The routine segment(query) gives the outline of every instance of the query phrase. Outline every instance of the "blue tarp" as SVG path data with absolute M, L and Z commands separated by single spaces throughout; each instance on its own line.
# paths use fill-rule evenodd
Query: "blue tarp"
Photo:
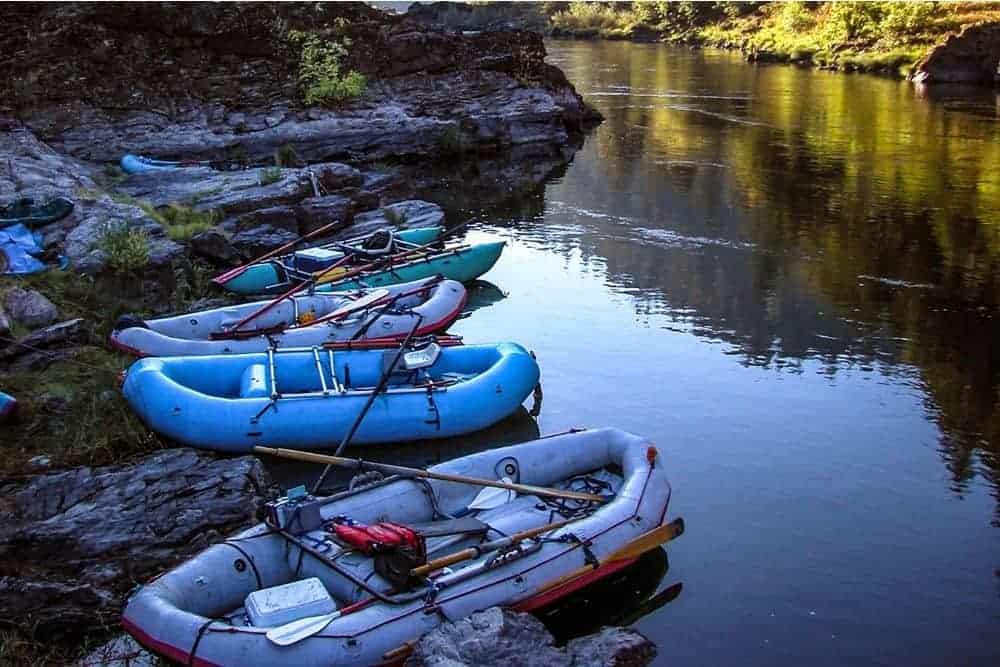
M 0 230 L 0 251 L 6 256 L 6 262 L 0 261 L 0 267 L 5 266 L 2 273 L 9 274 L 23 274 L 37 272 L 45 269 L 46 265 L 34 256 L 41 253 L 43 249 L 40 244 L 40 237 L 37 236 L 23 224 L 16 224 Z

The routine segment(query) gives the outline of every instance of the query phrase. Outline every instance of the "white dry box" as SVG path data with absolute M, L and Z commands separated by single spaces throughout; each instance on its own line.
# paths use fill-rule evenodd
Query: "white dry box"
M 303 618 L 328 614 L 336 611 L 337 605 L 318 578 L 313 577 L 302 580 L 253 592 L 246 597 L 245 606 L 247 616 L 252 625 L 259 627 L 276 627 Z

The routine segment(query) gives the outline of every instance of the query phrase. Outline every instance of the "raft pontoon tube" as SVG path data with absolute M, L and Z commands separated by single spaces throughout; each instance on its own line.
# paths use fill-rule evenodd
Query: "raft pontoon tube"
M 641 552 L 656 547 L 638 539 L 665 525 L 671 491 L 663 461 L 648 440 L 611 428 L 566 434 L 462 457 L 430 468 L 436 472 L 586 491 L 604 496 L 605 502 L 554 500 L 535 495 L 519 495 L 500 506 L 482 510 L 467 509 L 483 487 L 444 481 L 392 477 L 326 498 L 286 498 L 270 504 L 270 520 L 217 544 L 131 593 L 123 612 L 123 627 L 144 646 L 181 664 L 202 666 L 271 665 L 323 666 L 384 664 L 405 658 L 410 643 L 442 623 L 497 605 L 528 611 L 541 608 L 635 562 L 639 554 L 610 559 L 611 554 L 631 544 Z M 487 552 L 396 588 L 377 571 L 377 560 L 336 537 L 335 525 L 351 519 L 365 526 L 388 520 L 437 537 L 426 537 L 426 558 L 434 559 L 514 533 L 571 518 L 571 522 L 534 539 L 526 539 L 503 550 Z M 340 611 L 322 630 L 283 647 L 268 638 L 266 632 L 295 618 L 335 607 Z M 457 516 L 479 529 L 433 531 Z M 289 600 L 280 585 L 300 589 L 297 600 Z M 671 537 L 683 531 L 683 522 L 673 521 Z M 261 610 L 260 600 L 271 598 L 272 604 Z
M 119 319 L 110 337 L 113 346 L 138 356 L 174 356 L 228 354 L 263 352 L 272 347 L 312 347 L 334 342 L 404 337 L 414 328 L 417 317 L 422 317 L 420 326 L 414 335 L 421 336 L 445 330 L 459 315 L 466 301 L 466 291 L 460 282 L 432 279 L 350 294 L 308 294 L 294 295 L 280 301 L 261 301 L 152 320 L 140 320 L 127 316 Z M 372 304 L 353 311 L 353 303 L 363 304 L 365 299 Z M 244 326 L 235 327 L 255 314 L 260 313 Z M 344 317 L 332 317 L 337 311 L 346 313 Z
M 198 448 L 244 453 L 259 445 L 313 450 L 336 445 L 349 429 L 395 354 L 396 350 L 340 350 L 315 347 L 278 349 L 256 354 L 142 358 L 126 372 L 122 390 L 130 405 L 150 428 L 172 439 Z M 424 350 L 407 353 L 393 372 L 385 392 L 377 397 L 352 440 L 354 445 L 456 436 L 485 428 L 513 413 L 539 382 L 539 368 L 531 353 L 515 343 L 442 347 L 433 344 Z

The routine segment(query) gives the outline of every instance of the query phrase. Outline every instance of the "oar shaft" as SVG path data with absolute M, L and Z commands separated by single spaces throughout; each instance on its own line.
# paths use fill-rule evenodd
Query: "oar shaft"
M 599 495 L 543 487 L 449 474 L 374 462 L 282 448 L 272 448 L 256 446 L 253 452 L 303 461 L 356 468 L 360 465 L 372 469 L 397 475 L 423 478 L 481 486 L 487 486 L 512 490 L 529 495 L 537 495 L 595 502 L 604 502 L 608 499 Z
M 401 252 L 363 265 L 335 278 L 326 278 L 332 267 L 314 275 L 317 284 L 322 284 L 330 282 L 338 282 L 361 274 L 387 259 L 396 260 L 402 259 L 417 254 L 426 249 L 441 242 L 443 239 L 468 226 L 472 221 L 470 220 L 446 231 L 436 238 L 426 244 L 412 247 Z
M 339 221 L 334 221 L 317 229 L 310 233 L 283 245 L 276 249 L 264 254 L 248 263 L 230 270 L 213 278 L 213 282 L 220 285 L 240 275 L 252 266 L 284 253 L 299 244 L 316 237 L 328 231 L 337 226 L 343 224 Z
M 375 400 L 387 385 L 392 373 L 403 354 L 408 343 L 419 328 L 423 320 L 423 315 L 417 314 L 416 321 L 397 351 L 389 367 L 385 369 L 377 385 L 368 397 L 368 399 L 335 451 L 335 455 L 331 458 L 335 459 L 339 458 L 339 454 L 347 447 Z M 328 462 L 313 487 L 312 492 L 317 493 L 321 488 L 331 468 L 332 463 Z
M 524 540 L 532 538 L 544 533 L 553 531 L 574 521 L 576 519 L 568 519 L 519 532 L 503 538 L 482 544 L 476 547 L 468 548 L 428 562 L 423 565 L 411 570 L 411 576 L 422 576 L 439 569 L 456 563 L 475 558 L 485 553 L 491 552 L 510 545 L 516 544 Z

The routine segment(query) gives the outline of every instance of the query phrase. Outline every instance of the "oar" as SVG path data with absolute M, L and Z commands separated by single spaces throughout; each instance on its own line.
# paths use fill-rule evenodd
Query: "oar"
M 579 519 L 567 519 L 531 529 L 518 532 L 508 536 L 459 551 L 428 562 L 409 571 L 412 576 L 422 576 L 453 564 L 478 557 L 483 554 L 501 549 L 547 532 L 552 531 Z
M 287 646 L 298 642 L 320 632 L 331 622 L 341 615 L 341 610 L 325 615 L 302 618 L 268 630 L 266 634 L 266 639 L 279 646 Z
M 683 518 L 678 518 L 673 521 L 647 532 L 610 554 L 602 560 L 600 565 L 637 558 L 643 554 L 683 534 L 685 527 Z M 574 580 L 578 577 L 593 571 L 593 566 L 587 565 L 543 585 L 536 593 L 542 593 Z
M 222 339 L 232 337 L 240 328 L 274 308 L 281 302 L 286 299 L 290 298 L 307 285 L 309 281 L 304 281 L 276 298 L 256 311 L 247 316 L 235 325 L 222 331 L 210 333 L 210 338 L 217 339 Z
M 256 453 L 309 462 L 313 462 L 352 468 L 364 467 L 395 475 L 438 480 L 480 486 L 488 486 L 513 490 L 526 495 L 536 495 L 604 503 L 609 499 L 603 496 L 580 492 L 516 483 L 507 483 L 497 480 L 478 478 L 394 465 L 288 449 L 257 446 L 252 449 Z
M 230 270 L 212 279 L 212 282 L 221 285 L 241 275 L 252 266 L 256 265 L 273 257 L 285 253 L 292 248 L 299 244 L 316 237 L 328 231 L 337 226 L 343 224 L 339 221 L 334 221 L 317 229 L 310 233 L 295 240 L 285 244 L 280 247 L 261 256 L 248 263 Z
M 414 325 L 400 346 L 388 367 L 384 371 L 376 387 L 370 394 L 365 404 L 339 445 L 331 459 L 338 459 L 339 455 L 347 446 L 377 397 L 386 386 L 407 345 L 423 321 L 423 315 L 418 313 Z M 332 463 L 328 462 L 313 487 L 312 492 L 317 494 L 331 469 Z
M 356 268 L 334 278 L 327 277 L 333 267 L 318 272 L 313 276 L 317 285 L 333 282 L 338 282 L 361 274 L 387 261 L 400 260 L 416 254 L 437 244 L 449 236 L 471 224 L 472 219 L 444 232 L 435 239 L 426 244 L 412 247 L 401 252 L 374 261 Z

